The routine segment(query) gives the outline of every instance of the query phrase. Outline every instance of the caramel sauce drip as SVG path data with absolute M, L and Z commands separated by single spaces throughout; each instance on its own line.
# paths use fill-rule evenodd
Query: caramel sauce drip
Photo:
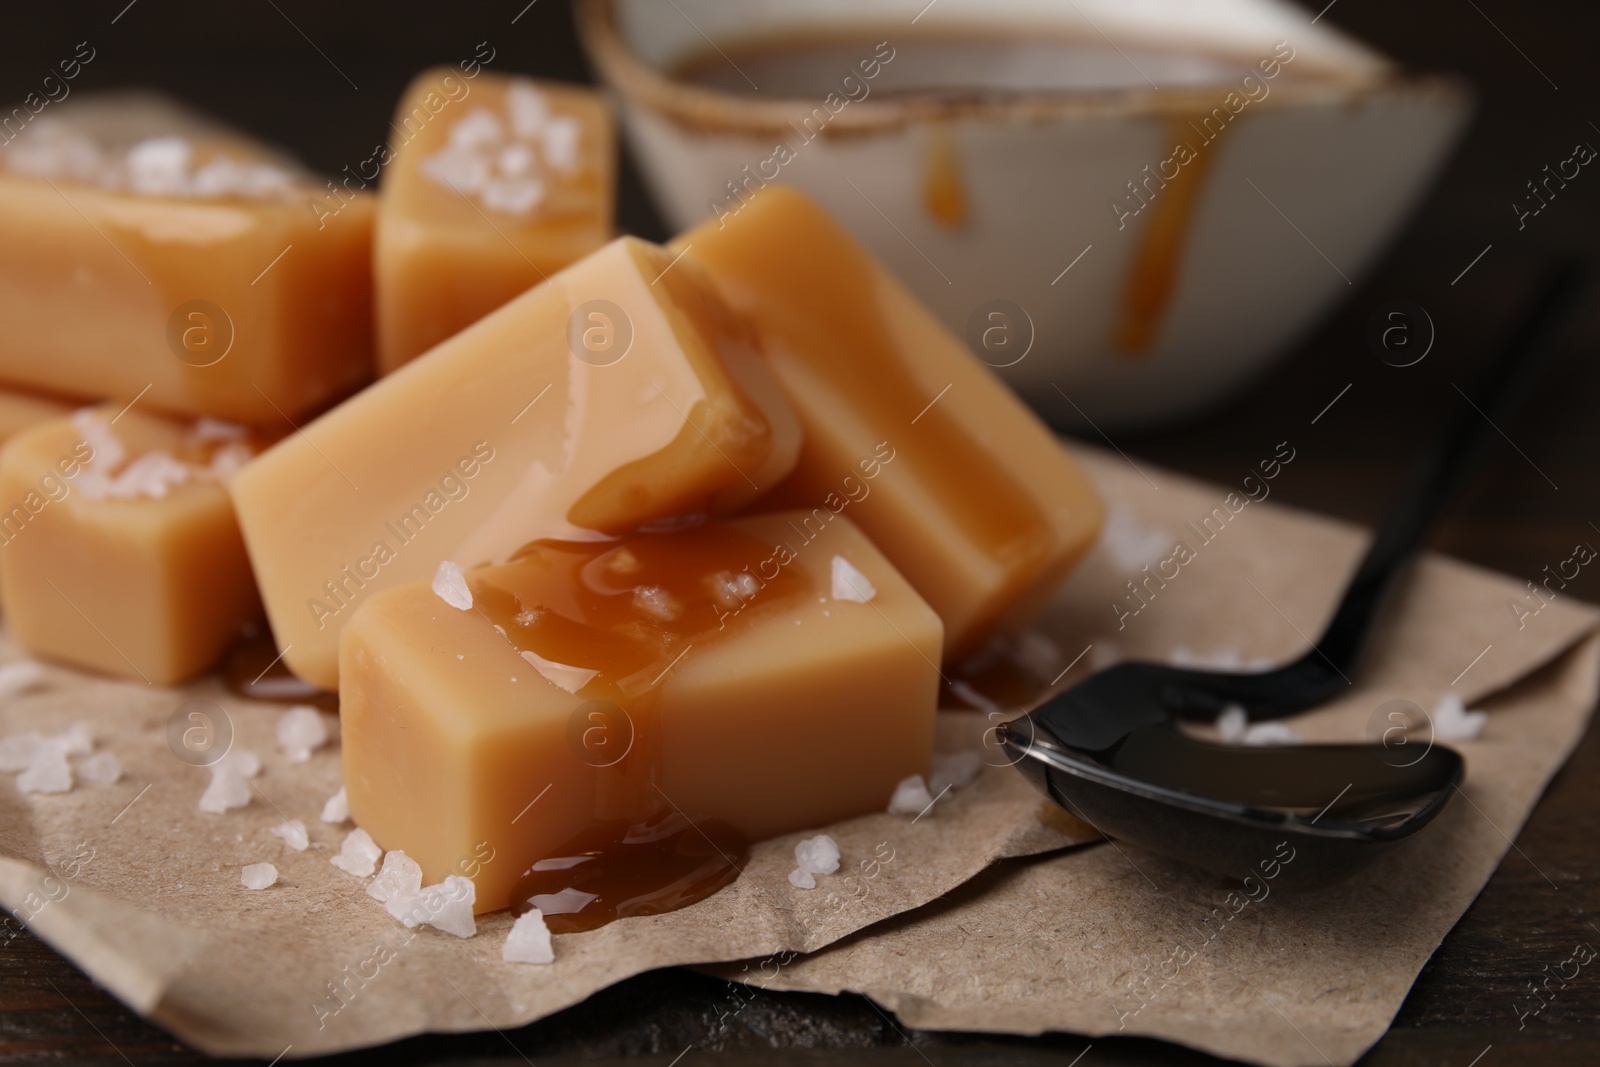
M 680 810 L 655 784 L 662 725 L 656 712 L 661 685 L 682 657 L 750 624 L 753 618 L 817 594 L 808 575 L 782 564 L 773 546 L 726 527 L 705 526 L 679 531 L 635 534 L 618 542 L 537 542 L 524 549 L 513 564 L 479 570 L 468 575 L 475 606 L 533 666 L 562 672 L 570 692 L 593 703 L 602 722 L 626 723 L 624 752 L 595 760 L 601 780 L 594 820 L 586 831 L 528 868 L 513 896 L 514 909 L 541 908 L 556 933 L 590 929 L 618 918 L 673 910 L 706 898 L 736 878 L 748 846 L 734 829 Z
M 1218 146 L 1203 142 L 1188 163 L 1182 164 L 1176 177 L 1166 180 L 1149 204 L 1151 216 L 1143 234 L 1125 290 L 1122 310 L 1113 328 L 1113 346 L 1126 357 L 1140 358 L 1155 342 L 1165 314 L 1176 293 L 1179 269 L 1184 247 L 1197 208 L 1198 198 Z M 1178 117 L 1168 128 L 1174 143 L 1190 143 L 1194 130 L 1187 117 Z
M 968 202 L 959 157 L 948 130 L 943 124 L 932 127 L 923 184 L 923 199 L 925 210 L 933 220 L 948 229 L 959 229 L 966 222 L 968 215 Z

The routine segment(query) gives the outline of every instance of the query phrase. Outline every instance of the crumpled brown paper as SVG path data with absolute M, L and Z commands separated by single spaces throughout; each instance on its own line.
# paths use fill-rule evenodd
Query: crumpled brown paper
M 1001 863 L 941 900 L 780 968 L 710 967 L 711 972 L 772 989 L 864 993 L 916 1028 L 1032 1034 L 1050 1030 L 1159 1037 L 1225 1056 L 1280 1067 L 1352 1063 L 1383 1035 L 1419 971 L 1500 863 L 1541 792 L 1583 733 L 1600 685 L 1599 611 L 1558 597 L 1544 606 L 1525 584 L 1433 556 L 1422 563 L 1347 696 L 1291 723 L 1308 741 L 1375 740 L 1392 722 L 1372 711 L 1393 697 L 1414 700 L 1426 710 L 1450 687 L 1489 717 L 1478 739 L 1449 741 L 1467 760 L 1465 785 L 1433 825 L 1350 880 L 1317 892 L 1249 898 L 1235 884 L 1127 845 L 1076 849 L 1052 857 Z M 1350 528 L 1252 504 L 1199 555 L 1206 568 L 1168 583 L 1116 637 L 1129 656 L 1157 656 L 1177 645 L 1201 655 L 1226 647 L 1247 658 L 1283 658 L 1306 648 L 1301 633 L 1315 635 L 1365 540 Z M 1110 601 L 1125 591 L 1109 558 L 1097 558 L 1065 592 L 1053 629 L 1073 650 L 1116 630 Z M 1108 497 L 1134 506 L 1142 517 L 1200 515 L 1221 492 L 1154 471 L 1156 491 L 1114 459 L 1093 464 Z
M 1034 1032 L 1047 1028 L 1114 1031 L 1119 1017 L 1102 1003 L 1151 965 L 1159 966 L 1192 920 L 1193 889 L 1209 880 L 1141 853 L 1136 872 L 1111 848 L 1061 849 L 1092 835 L 1053 817 L 1015 771 L 996 766 L 920 819 L 876 814 L 825 829 L 839 841 L 845 866 L 809 892 L 788 885 L 796 835 L 759 844 L 733 886 L 687 910 L 558 938 L 553 966 L 506 965 L 499 957 L 510 916 L 482 916 L 474 939 L 399 927 L 354 879 L 326 862 L 349 827 L 320 823 L 321 805 L 340 785 L 336 747 L 289 765 L 273 741 L 277 708 L 233 700 L 212 680 L 180 690 L 155 690 L 52 669 L 45 687 L 0 707 L 0 733 L 61 729 L 82 718 L 127 771 L 115 786 L 82 782 L 67 795 L 22 795 L 0 780 L 0 901 L 137 1011 L 207 1052 L 295 1057 L 384 1042 L 416 1032 L 510 1027 L 547 1015 L 629 975 L 665 965 L 747 960 L 733 975 L 772 975 L 774 988 L 864 988 L 916 1025 Z M 1312 991 L 1352 987 L 1305 1016 L 1329 1052 L 1347 1061 L 1380 1033 L 1416 971 L 1477 890 L 1507 844 L 1474 829 L 1471 806 L 1457 802 L 1414 848 L 1396 853 L 1390 881 L 1351 882 L 1346 913 L 1268 899 L 1234 921 L 1260 924 L 1206 950 L 1192 968 L 1233 966 L 1289 1013 Z M 1263 504 L 1249 504 L 1119 631 L 1112 600 L 1126 594 L 1127 562 L 1102 549 L 1089 559 L 1042 625 L 1070 660 L 1091 642 L 1100 645 L 1062 679 L 1068 685 L 1109 652 L 1165 657 L 1181 644 L 1194 653 L 1280 658 L 1300 653 L 1334 600 L 1363 540 L 1352 528 Z M 1399 695 L 1428 706 L 1472 660 L 1456 688 L 1470 703 L 1546 665 L 1595 626 L 1594 611 L 1559 598 L 1515 629 L 1514 582 L 1437 558 L 1423 566 L 1350 698 L 1295 723 L 1311 739 L 1360 737 L 1372 705 Z M 1563 662 L 1555 689 L 1532 688 L 1497 707 L 1482 741 L 1461 744 L 1470 765 L 1466 795 L 1509 836 L 1576 738 L 1595 693 L 1593 648 Z M 1311 1062 L 1262 1023 L 1267 1007 L 1234 996 L 1238 985 L 1168 984 L 1125 1027 L 1273 1063 Z M 239 746 L 262 755 L 251 806 L 219 816 L 197 810 L 209 772 L 180 763 L 165 746 L 166 722 L 180 703 L 200 696 L 228 710 Z M 1143 525 L 1173 534 L 1222 503 L 1226 491 L 1089 452 L 1084 458 L 1108 498 Z M 1406 923 L 1405 952 L 1266 952 L 1292 941 L 1290 922 L 1324 923 L 1326 942 L 1341 946 L 1337 914 L 1384 926 Z M 939 923 L 951 908 L 978 908 L 986 940 L 950 953 Z M 280 883 L 257 893 L 239 886 L 240 866 L 265 860 L 278 866 Z M 268 831 L 286 818 L 307 823 L 313 848 L 297 853 Z M 983 729 L 983 715 L 946 715 L 940 734 L 948 745 Z M 1433 880 L 1425 894 L 1398 891 L 1424 867 Z M 879 923 L 836 949 L 791 961 L 784 951 L 813 952 Z M 1080 1010 L 1055 985 L 1082 992 Z M 1010 921 L 1020 910 L 1040 927 Z

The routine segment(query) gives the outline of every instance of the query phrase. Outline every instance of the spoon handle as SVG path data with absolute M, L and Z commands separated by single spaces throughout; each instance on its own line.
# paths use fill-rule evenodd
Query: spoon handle
M 1434 527 L 1449 502 L 1477 466 L 1504 425 L 1522 408 L 1557 348 L 1557 342 L 1579 310 L 1587 283 L 1587 269 L 1570 261 L 1556 268 L 1502 352 L 1495 357 L 1474 397 L 1463 395 L 1460 410 L 1384 521 L 1350 583 L 1334 615 L 1317 644 L 1320 653 L 1310 653 L 1346 676 L 1354 676 L 1371 627 L 1393 588 Z

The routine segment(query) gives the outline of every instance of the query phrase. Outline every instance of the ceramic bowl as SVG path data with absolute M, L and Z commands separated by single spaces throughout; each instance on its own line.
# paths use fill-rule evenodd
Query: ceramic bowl
M 1213 407 L 1243 386 L 1346 294 L 1429 188 L 1470 109 L 1469 93 L 1454 79 L 1411 74 L 1297 8 L 1271 0 L 764 0 L 580 0 L 579 31 L 597 71 L 620 99 L 626 134 L 662 212 L 679 229 L 734 212 L 771 181 L 793 184 L 826 206 L 1037 409 L 1055 424 L 1112 428 L 1166 423 Z M 835 42 L 836 72 L 814 62 L 798 84 L 759 51 L 819 37 Z M 711 78 L 683 78 L 686 63 L 714 73 Z

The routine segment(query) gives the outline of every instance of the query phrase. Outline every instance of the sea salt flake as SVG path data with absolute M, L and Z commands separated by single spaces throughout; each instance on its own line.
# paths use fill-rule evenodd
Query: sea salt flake
M 122 769 L 116 756 L 108 752 L 102 752 L 90 756 L 78 765 L 78 774 L 86 780 L 100 784 L 115 784 L 122 776 Z
M 269 832 L 281 838 L 288 846 L 296 851 L 305 851 L 309 845 L 309 839 L 307 829 L 303 821 L 297 820 L 285 820 L 277 826 L 272 828 Z
M 575 694 L 590 682 L 600 672 L 596 670 L 558 663 L 544 658 L 531 651 L 525 650 L 519 654 L 523 659 L 535 668 L 541 676 L 563 690 Z
M 84 408 L 73 413 L 72 421 L 81 438 L 91 448 L 91 456 L 88 462 L 94 469 L 103 473 L 110 473 L 120 467 L 126 455 L 126 448 L 111 426 L 109 421 L 98 409 Z
M 473 606 L 473 597 L 465 579 L 463 567 L 451 561 L 445 560 L 440 562 L 432 582 L 432 591 L 451 606 L 463 611 L 471 610 Z
M 739 609 L 760 590 L 754 577 L 747 573 L 724 570 L 715 573 L 708 579 L 711 593 L 721 606 L 730 609 Z
M 798 888 L 811 889 L 816 885 L 814 876 L 818 874 L 831 874 L 838 871 L 840 863 L 840 851 L 836 842 L 829 835 L 823 834 L 797 842 L 794 851 L 797 868 L 789 874 L 789 882 Z
M 278 741 L 289 763 L 303 763 L 309 760 L 312 752 L 326 743 L 329 737 L 329 732 L 323 717 L 315 707 L 300 705 L 285 710 L 279 717 L 276 727 Z
M 1123 571 L 1137 571 L 1160 562 L 1174 546 L 1175 540 L 1168 529 L 1145 524 L 1134 510 L 1124 505 L 1115 505 L 1108 510 L 1100 541 L 1118 568 Z
M 415 896 L 421 891 L 423 874 L 420 865 L 400 850 L 393 850 L 384 855 L 381 872 L 366 886 L 366 893 L 378 901 L 386 902 L 392 899 Z
M 1458 693 L 1446 692 L 1440 698 L 1433 711 L 1431 719 L 1435 736 L 1442 741 L 1474 740 L 1478 737 L 1487 721 L 1489 715 L 1483 711 L 1467 711 Z
M 515 920 L 502 947 L 502 958 L 507 963 L 548 964 L 554 961 L 552 938 L 541 912 L 537 907 L 524 913 Z
M 335 824 L 349 820 L 348 802 L 345 788 L 341 786 L 339 790 L 325 802 L 320 818 L 324 823 Z
M 520 177 L 516 178 L 493 178 L 483 183 L 478 195 L 484 206 L 492 210 L 519 215 L 526 214 L 545 198 L 545 183 L 537 177 Z
M 889 814 L 918 816 L 934 802 L 922 775 L 913 775 L 899 781 L 887 809 Z
M 35 749 L 29 763 L 16 780 L 18 790 L 23 793 L 56 794 L 70 791 L 73 786 L 72 771 L 63 748 L 46 742 Z
M 832 596 L 833 600 L 868 603 L 876 596 L 876 589 L 867 577 L 841 556 L 835 554 L 831 561 L 831 578 Z
M 1230 703 L 1225 706 L 1216 721 L 1216 726 L 1221 742 L 1232 744 L 1241 743 L 1249 726 L 1247 714 L 1240 704 Z
M 935 797 L 943 796 L 946 789 L 959 790 L 971 783 L 980 771 L 984 762 L 982 753 L 973 750 L 950 753 L 935 753 L 932 758 L 932 767 L 928 787 L 930 793 Z
M 1298 743 L 1301 739 L 1300 735 L 1284 723 L 1273 721 L 1252 724 L 1243 735 L 1243 744 L 1250 746 L 1257 746 Z
M 13 697 L 42 682 L 44 672 L 41 664 L 35 661 L 24 659 L 0 666 L 0 699 Z
M 357 828 L 345 836 L 338 854 L 330 858 L 330 863 L 354 876 L 365 877 L 373 874 L 382 851 L 365 830 Z
M 451 127 L 448 140 L 454 148 L 473 149 L 490 145 L 505 139 L 505 130 L 499 118 L 488 108 L 476 107 L 470 111 Z
M 473 909 L 475 898 L 475 886 L 470 880 L 457 875 L 449 875 L 441 883 L 421 889 L 418 893 L 389 899 L 385 904 L 386 910 L 408 928 L 427 925 L 461 938 L 471 938 L 476 931 Z
M 270 887 L 276 883 L 278 876 L 276 868 L 271 863 L 257 863 L 244 866 L 241 872 L 241 885 L 248 890 L 263 890 Z
M 491 171 L 489 161 L 476 153 L 456 146 L 450 146 L 424 160 L 420 166 L 422 172 L 437 183 L 464 196 L 477 193 L 489 179 Z
M 507 87 L 505 101 L 512 129 L 518 138 L 531 139 L 539 135 L 549 117 L 548 100 L 543 92 L 526 79 L 516 79 Z
M 213 775 L 225 772 L 231 773 L 243 779 L 254 779 L 261 770 L 261 759 L 250 749 L 232 749 L 220 759 L 211 765 Z
M 221 814 L 234 809 L 245 807 L 251 802 L 252 793 L 246 778 L 233 769 L 213 767 L 212 779 L 198 801 L 200 810 L 213 814 Z

